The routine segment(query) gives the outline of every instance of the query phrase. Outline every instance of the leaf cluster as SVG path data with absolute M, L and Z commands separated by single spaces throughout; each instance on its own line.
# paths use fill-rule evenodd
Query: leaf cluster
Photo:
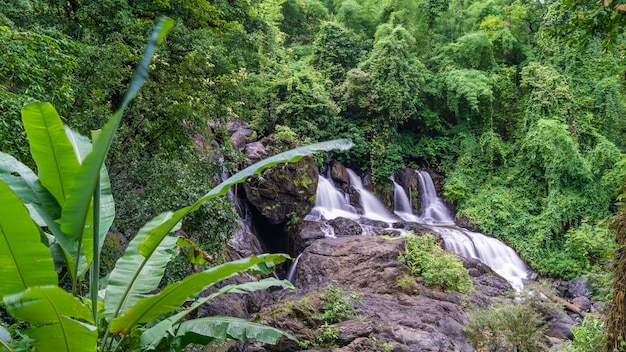
M 440 287 L 444 290 L 452 290 L 468 294 L 473 291 L 473 285 L 468 273 L 461 261 L 452 254 L 447 252 L 435 243 L 433 236 L 429 234 L 418 236 L 412 235 L 405 237 L 405 251 L 399 255 L 398 260 L 408 266 L 415 277 L 423 277 L 425 286 L 436 286 Z

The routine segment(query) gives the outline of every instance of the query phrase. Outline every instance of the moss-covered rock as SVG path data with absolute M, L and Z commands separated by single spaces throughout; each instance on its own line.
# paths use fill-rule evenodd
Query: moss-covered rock
M 244 185 L 246 196 L 252 205 L 272 224 L 286 224 L 293 216 L 300 217 L 306 215 L 314 204 L 318 180 L 318 169 L 312 157 L 305 157 L 296 163 L 286 164 L 280 164 L 266 170 L 259 176 L 251 177 Z

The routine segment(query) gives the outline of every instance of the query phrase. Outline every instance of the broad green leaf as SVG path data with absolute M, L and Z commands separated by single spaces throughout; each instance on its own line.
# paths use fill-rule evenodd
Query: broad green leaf
M 29 142 L 32 156 L 37 165 L 39 179 L 41 183 L 55 198 L 62 208 L 67 198 L 69 189 L 79 165 L 77 158 L 65 132 L 63 124 L 57 112 L 50 103 L 32 103 L 25 106 L 22 110 L 22 118 Z
M 105 313 L 115 316 L 119 312 L 124 312 L 128 307 L 132 307 L 139 299 L 143 298 L 149 293 L 157 289 L 162 278 L 167 264 L 176 252 L 177 237 L 169 236 L 165 238 L 151 256 L 147 258 L 138 253 L 138 245 L 151 229 L 159 225 L 171 217 L 172 213 L 168 212 L 161 214 L 143 226 L 128 246 L 124 256 L 119 259 L 110 275 L 104 302 Z
M 174 214 L 171 219 L 151 231 L 146 237 L 139 247 L 140 253 L 145 256 L 149 256 L 150 254 L 167 234 L 171 231 L 171 228 L 181 221 L 183 217 L 199 208 L 207 200 L 226 194 L 228 190 L 232 185 L 243 182 L 250 176 L 279 163 L 288 162 L 295 162 L 307 155 L 320 151 L 327 151 L 335 149 L 342 150 L 346 150 L 352 147 L 352 141 L 345 139 L 336 140 L 318 143 L 293 149 L 273 156 L 252 165 L 230 177 L 214 188 L 192 205 L 178 210 Z
M 54 264 L 49 250 L 41 241 L 41 230 L 32 220 L 26 208 L 14 192 L 4 183 L 0 181 L 0 296 L 21 292 L 30 286 L 45 285 L 57 285 L 57 275 L 54 269 Z
M 67 199 L 62 211 L 61 224 L 61 229 L 72 240 L 78 241 L 80 252 L 82 246 L 83 232 L 88 221 L 91 201 L 99 181 L 99 176 L 106 156 L 112 143 L 114 135 L 120 123 L 123 112 L 126 107 L 146 81 L 148 67 L 158 44 L 173 25 L 173 19 L 164 19 L 157 24 L 133 79 L 120 107 L 105 125 L 94 144 L 93 150 L 88 154 L 80 165 L 68 192 Z M 73 268 L 76 273 L 78 268 Z
M 176 336 L 180 341 L 180 347 L 185 346 L 191 343 L 203 344 L 207 344 L 215 339 L 224 340 L 228 338 L 244 341 L 248 339 L 255 339 L 264 343 L 272 344 L 276 344 L 281 337 L 285 337 L 297 341 L 295 337 L 281 330 L 265 325 L 249 322 L 243 319 L 231 317 L 214 316 L 182 322 L 176 331 Z
M 49 351 L 53 352 L 66 351 L 78 352 L 79 351 L 92 352 L 96 350 L 97 336 L 98 336 L 96 327 L 92 325 L 90 309 L 78 299 L 57 286 L 39 286 L 29 288 L 25 291 L 4 298 L 7 309 L 16 318 L 29 322 L 34 327 L 27 331 L 28 336 L 37 340 L 34 345 L 37 351 Z
M 290 288 L 294 287 L 288 280 L 280 280 L 273 278 L 268 278 L 259 281 L 247 282 L 239 284 L 228 285 L 220 289 L 207 297 L 202 298 L 193 303 L 190 307 L 158 323 L 141 334 L 140 341 L 142 348 L 147 349 L 155 349 L 163 339 L 167 337 L 168 333 L 174 331 L 173 327 L 189 314 L 199 307 L 220 295 L 227 293 L 237 293 L 244 294 L 276 286 L 280 286 Z
M 109 177 L 104 164 L 100 172 L 100 179 L 99 188 L 100 192 L 99 237 L 99 248 L 101 249 L 104 243 L 108 231 L 114 220 L 115 212 L 115 207 Z M 65 127 L 66 133 L 74 149 L 79 161 L 81 163 L 92 150 L 92 144 L 88 137 L 82 135 L 66 126 Z M 85 263 L 91 262 L 93 258 L 92 243 L 91 226 L 93 222 L 92 209 L 88 214 L 85 228 L 89 233 L 85 232 L 83 239 L 83 251 L 87 260 L 83 263 L 81 259 L 81 268 L 79 276 L 82 276 L 87 268 Z M 72 253 L 74 257 L 76 253 Z
M 147 322 L 155 319 L 163 313 L 171 312 L 177 309 L 188 299 L 192 296 L 202 291 L 204 288 L 221 281 L 235 274 L 258 266 L 264 264 L 276 264 L 284 261 L 288 256 L 280 254 L 264 254 L 226 263 L 189 276 L 183 280 L 169 285 L 156 295 L 147 297 L 140 300 L 122 315 L 113 319 L 111 323 L 111 332 L 127 332 L 134 328 L 137 324 Z
M 17 195 L 21 199 L 23 203 L 29 205 L 31 209 L 36 211 L 38 214 L 31 214 L 31 218 L 40 217 L 61 246 L 69 253 L 76 248 L 76 244 L 68 240 L 61 231 L 60 226 L 57 221 L 61 215 L 61 208 L 55 198 L 41 184 L 36 174 L 29 168 L 13 157 L 5 153 L 0 153 L 0 180 L 4 181 Z

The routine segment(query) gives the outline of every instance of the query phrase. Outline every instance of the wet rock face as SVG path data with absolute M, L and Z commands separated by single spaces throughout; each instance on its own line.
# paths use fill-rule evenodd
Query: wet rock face
M 410 275 L 409 268 L 396 260 L 400 252 L 404 247 L 404 240 L 386 240 L 378 237 L 362 236 L 347 236 L 349 237 L 327 238 L 316 241 L 303 252 L 297 272 L 295 285 L 300 289 L 305 292 L 325 287 L 335 280 L 339 286 L 348 289 L 366 291 L 372 293 L 390 293 L 397 292 L 395 285 L 395 279 L 402 274 Z
M 474 279 L 476 291 L 468 297 L 457 292 L 449 292 L 423 287 L 413 280 L 412 283 L 402 282 L 402 278 L 412 280 L 409 268 L 397 261 L 397 257 L 404 248 L 404 239 L 385 239 L 373 236 L 348 236 L 344 237 L 318 239 L 306 248 L 300 258 L 295 281 L 298 291 L 294 293 L 279 292 L 274 304 L 265 306 L 256 316 L 261 322 L 290 332 L 301 340 L 315 339 L 320 333 L 318 329 L 323 324 L 316 317 L 323 313 L 320 303 L 321 292 L 333 282 L 348 293 L 355 293 L 361 296 L 361 303 L 355 303 L 356 317 L 331 325 L 338 330 L 334 348 L 311 349 L 307 351 L 470 351 L 474 350 L 463 329 L 468 319 L 464 310 L 467 302 L 489 302 L 490 298 L 503 295 L 511 289 L 507 281 L 496 275 L 487 267 L 479 263 L 467 263 L 479 275 Z M 284 340 L 276 346 L 266 345 L 256 342 L 236 344 L 230 351 L 285 351 L 308 350 L 290 341 Z
M 289 251 L 290 255 L 296 256 L 304 251 L 305 248 L 312 244 L 316 240 L 324 238 L 327 234 L 324 230 L 324 224 L 320 222 L 302 220 L 287 229 L 287 235 L 292 246 Z
M 339 237 L 360 235 L 363 234 L 363 230 L 360 224 L 355 221 L 354 220 L 340 217 L 327 221 L 327 223 L 334 229 L 335 236 Z
M 342 164 L 335 160 L 332 160 L 329 166 L 330 168 L 330 173 L 332 180 L 336 182 L 337 183 L 344 184 L 348 184 L 349 182 L 349 176 L 346 167 L 342 165 Z
M 279 164 L 266 170 L 259 176 L 250 177 L 244 186 L 247 199 L 264 217 L 270 224 L 283 224 L 297 218 L 302 217 L 309 212 L 315 201 L 318 179 L 318 169 L 312 157 L 306 157 L 295 163 Z

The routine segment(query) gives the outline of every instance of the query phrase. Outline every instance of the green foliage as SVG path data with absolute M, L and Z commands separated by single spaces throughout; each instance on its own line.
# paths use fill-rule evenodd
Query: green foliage
M 567 344 L 567 347 L 562 351 L 569 352 L 591 352 L 600 351 L 606 348 L 605 324 L 602 320 L 594 318 L 590 315 L 588 315 L 582 319 L 579 319 L 579 325 L 572 327 L 572 332 L 574 336 L 573 340 Z
M 60 33 L 52 31 L 46 34 L 0 26 L 0 40 L 3 44 L 0 48 L 0 75 L 3 79 L 0 85 L 0 149 L 15 155 L 21 160 L 28 161 L 28 150 L 25 142 L 25 134 L 20 120 L 19 111 L 24 104 L 35 101 L 52 101 L 60 110 L 65 111 L 72 105 L 75 95 L 73 87 L 73 72 L 78 66 L 76 56 L 80 51 L 79 46 Z
M 615 250 L 615 240 L 614 236 L 606 227 L 596 226 L 591 226 L 587 221 L 583 221 L 580 226 L 574 229 L 570 229 L 565 236 L 565 243 L 564 248 L 569 257 L 576 260 L 577 264 L 583 267 L 577 272 L 589 272 L 595 265 L 606 264 L 613 255 Z
M 602 2 L 564 0 L 557 2 L 553 5 L 555 13 L 553 22 L 549 28 L 549 33 L 563 41 L 565 41 L 578 47 L 583 48 L 599 42 L 604 50 L 610 49 L 614 47 L 618 47 L 620 51 L 624 52 L 623 28 L 626 23 L 623 14 L 626 9 L 622 5 L 622 3 L 610 1 Z
M 301 140 L 306 136 L 309 141 L 318 141 L 328 136 L 330 131 L 334 130 L 338 108 L 331 98 L 324 84 L 324 80 L 320 73 L 307 64 L 299 64 L 291 66 L 284 67 L 272 81 L 266 97 L 267 101 L 266 114 L 258 117 L 255 122 L 256 128 L 264 132 L 274 132 L 277 125 L 288 127 L 292 131 L 299 135 Z
M 301 43 L 310 41 L 315 35 L 323 21 L 327 19 L 328 15 L 328 10 L 321 1 L 317 0 L 306 1 L 304 2 L 296 0 L 288 0 L 283 3 L 282 10 L 282 14 L 284 19 L 281 25 L 281 30 L 287 34 L 289 43 Z
M 344 290 L 338 287 L 337 283 L 333 281 L 325 289 L 321 296 L 321 310 L 324 312 L 320 315 L 314 316 L 314 318 L 324 321 L 325 325 L 332 324 L 347 320 L 355 314 L 354 302 L 360 305 L 362 297 L 358 294 L 353 293 L 349 294 Z
M 526 125 L 530 125 L 533 122 L 542 117 L 554 118 L 564 122 L 569 119 L 573 103 L 572 98 L 571 89 L 567 81 L 567 78 L 560 74 L 554 67 L 543 65 L 537 62 L 531 62 L 522 69 L 520 87 L 526 91 L 526 108 L 527 120 Z
M 541 340 L 547 328 L 544 324 L 544 320 L 540 312 L 536 311 L 527 299 L 504 303 L 495 303 L 488 307 L 478 308 L 469 312 L 469 324 L 465 326 L 465 330 L 476 349 L 480 351 L 498 351 L 502 349 L 507 350 L 528 352 L 545 350 Z
M 473 285 L 467 271 L 463 266 L 462 262 L 452 254 L 445 251 L 438 245 L 434 242 L 434 238 L 429 234 L 417 237 L 413 235 L 405 237 L 406 244 L 404 252 L 399 255 L 398 260 L 409 267 L 414 276 L 420 276 L 424 278 L 424 284 L 427 286 L 438 286 L 445 290 L 454 290 L 463 293 L 471 293 L 473 290 Z
M 371 84 L 369 88 L 376 99 L 367 114 L 378 120 L 377 127 L 394 129 L 402 123 L 412 118 L 417 118 L 417 110 L 422 104 L 420 95 L 425 78 L 428 74 L 426 67 L 417 59 L 411 48 L 415 40 L 405 28 L 398 26 L 394 28 L 381 26 L 377 32 L 377 37 L 369 57 L 358 67 L 368 74 Z
M 242 271 L 253 269 L 264 274 L 270 273 L 277 264 L 285 260 L 285 255 L 261 255 L 223 264 L 192 275 L 154 294 L 164 273 L 165 265 L 175 252 L 176 238 L 167 235 L 177 229 L 183 217 L 199 208 L 205 202 L 226 193 L 231 186 L 264 169 L 280 162 L 295 161 L 316 150 L 349 147 L 349 141 L 336 141 L 301 148 L 277 155 L 241 171 L 223 182 L 190 206 L 158 215 L 141 229 L 111 273 L 103 300 L 100 295 L 99 269 L 100 249 L 113 217 L 113 208 L 104 161 L 125 108 L 145 82 L 149 63 L 156 48 L 174 23 L 166 18 L 155 29 L 147 50 L 120 108 L 100 131 L 94 133 L 93 148 L 86 138 L 64 127 L 56 112 L 49 103 L 30 104 L 23 109 L 23 118 L 34 158 L 38 165 L 39 179 L 25 166 L 3 153 L 0 193 L 5 214 L 11 212 L 11 216 L 2 218 L 0 251 L 11 253 L 9 262 L 2 269 L 7 284 L 0 294 L 8 310 L 14 317 L 32 323 L 27 335 L 34 339 L 33 346 L 41 351 L 94 351 L 101 332 L 99 351 L 111 348 L 156 347 L 165 339 L 170 347 L 175 339 L 178 349 L 198 340 L 209 341 L 214 338 L 256 338 L 273 344 L 282 336 L 293 337 L 275 329 L 230 318 L 208 318 L 181 322 L 188 314 L 211 299 L 226 292 L 244 293 L 287 283 L 272 278 L 254 282 L 225 286 L 209 297 L 199 298 L 190 306 L 174 314 L 183 303 L 207 287 Z M 59 242 L 72 277 L 72 295 L 57 285 L 57 275 L 49 248 L 54 245 L 37 224 L 52 231 L 52 237 Z M 87 267 L 91 267 L 90 299 L 81 296 L 79 283 Z M 28 246 L 16 246 L 17 242 L 26 240 L 32 244 Z M 33 210 L 32 219 L 26 208 L 27 203 Z
M 454 112 L 460 121 L 461 116 L 465 116 L 468 121 L 474 116 L 488 115 L 490 111 L 490 105 L 493 100 L 493 94 L 487 77 L 479 71 L 470 69 L 461 69 L 457 70 L 451 70 L 444 74 L 442 92 L 444 92 L 449 109 Z
M 494 66 L 494 57 L 492 44 L 486 32 L 473 32 L 460 37 L 457 41 L 446 46 L 442 49 L 445 56 L 444 60 L 451 60 L 457 67 L 471 70 L 488 71 Z
M 336 342 L 340 332 L 339 328 L 334 326 L 327 323 L 322 324 L 316 331 L 316 342 L 315 346 L 325 348 L 333 348 L 337 347 Z
M 326 22 L 321 27 L 315 38 L 313 45 L 313 57 L 312 64 L 321 71 L 334 83 L 339 83 L 344 79 L 348 70 L 356 67 L 363 57 L 367 47 L 366 42 L 364 41 L 353 32 L 345 28 L 341 24 L 334 22 Z
M 288 126 L 276 125 L 275 128 L 274 140 L 278 145 L 278 150 L 284 149 L 288 149 L 298 144 L 298 135 L 289 128 Z

